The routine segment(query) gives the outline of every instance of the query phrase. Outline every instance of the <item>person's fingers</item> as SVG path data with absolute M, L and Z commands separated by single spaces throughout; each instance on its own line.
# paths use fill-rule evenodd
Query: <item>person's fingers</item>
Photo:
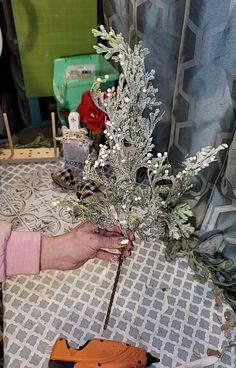
M 128 231 L 127 234 L 128 237 L 131 242 L 135 241 L 135 236 L 133 232 L 132 231 Z
M 106 228 L 103 235 L 101 232 L 101 235 L 108 236 L 112 236 L 118 234 L 122 235 L 121 229 L 117 226 L 112 227 L 107 229 Z M 135 236 L 133 232 L 129 230 L 127 233 L 127 235 L 128 239 L 132 242 L 135 241 Z M 125 236 L 124 234 L 123 236 Z
M 115 231 L 108 229 L 110 230 L 106 229 L 99 229 L 99 232 L 98 232 L 100 235 L 109 237 L 114 236 L 118 236 L 118 237 L 122 236 L 122 233 L 114 230 Z
M 129 243 L 126 248 L 131 251 L 135 248 L 134 247 L 133 241 L 129 241 Z
M 110 231 L 115 233 L 122 234 L 121 230 L 119 226 L 115 226 L 105 229 L 110 232 Z
M 115 254 L 102 249 L 101 249 L 97 252 L 96 257 L 103 260 L 108 261 L 118 262 L 119 260 L 120 254 Z M 130 256 L 132 251 L 125 249 L 123 255 L 125 258 Z
M 96 257 L 102 260 L 109 261 L 118 262 L 119 260 L 120 254 L 114 254 L 104 250 L 99 250 L 96 255 Z
M 103 236 L 109 236 L 107 237 L 114 236 L 119 236 L 121 235 L 125 237 L 126 236 L 122 234 L 121 230 L 118 226 L 114 226 L 106 229 L 97 228 L 97 233 Z M 132 231 L 128 231 L 127 233 L 127 237 L 131 242 L 135 241 L 135 236 L 133 232 Z
M 103 229 L 99 228 L 98 231 L 99 234 L 103 236 L 121 236 L 122 234 L 120 228 L 117 226 L 112 227 L 107 229 Z
M 125 247 L 130 243 L 129 239 L 125 237 L 113 236 L 108 237 L 104 236 L 98 235 L 98 240 L 99 238 L 98 245 L 98 249 L 102 248 L 113 249 L 119 249 L 123 247 Z
M 123 254 L 125 258 L 131 256 L 131 249 L 128 248 L 127 250 L 127 248 L 125 249 Z

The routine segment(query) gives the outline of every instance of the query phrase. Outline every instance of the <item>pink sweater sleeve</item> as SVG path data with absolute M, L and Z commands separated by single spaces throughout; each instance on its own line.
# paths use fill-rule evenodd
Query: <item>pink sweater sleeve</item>
M 12 231 L 12 227 L 10 223 L 0 222 L 0 281 L 3 281 L 6 277 L 15 275 L 20 274 L 35 274 L 39 273 L 40 269 L 41 238 L 41 234 L 38 232 L 20 232 Z

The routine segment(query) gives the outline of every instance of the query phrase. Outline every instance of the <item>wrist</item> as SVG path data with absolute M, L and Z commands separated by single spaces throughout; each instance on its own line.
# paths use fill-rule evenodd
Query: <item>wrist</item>
M 41 260 L 40 264 L 41 266 L 41 270 L 52 269 L 56 269 L 63 270 L 68 269 L 68 263 L 72 246 L 73 248 L 74 238 L 72 231 L 62 235 L 50 237 L 45 235 L 42 236 L 41 251 Z
M 42 236 L 41 249 L 40 268 L 42 270 L 53 268 L 53 253 L 54 243 L 53 245 L 54 239 L 48 236 L 44 235 Z

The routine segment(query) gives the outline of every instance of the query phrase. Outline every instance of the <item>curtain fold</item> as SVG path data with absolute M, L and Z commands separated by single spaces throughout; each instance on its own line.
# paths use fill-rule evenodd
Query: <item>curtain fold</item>
M 182 26 L 185 9 L 185 1 L 176 1 L 174 6 L 166 6 L 165 2 L 159 1 L 129 0 L 121 0 L 115 1 L 103 0 L 103 4 L 105 21 L 107 27 L 111 26 L 117 33 L 121 32 L 132 47 L 140 39 L 146 47 L 151 51 L 146 60 L 146 65 L 147 69 L 156 69 L 156 77 L 153 84 L 159 88 L 159 92 L 158 97 L 162 103 L 162 108 L 165 113 L 154 135 L 154 143 L 158 150 L 163 151 L 167 151 L 169 136 L 173 95 L 176 83 L 176 73 L 178 61 L 179 48 L 182 35 Z
M 158 99 L 162 100 L 162 106 L 165 111 L 164 117 L 154 132 L 154 143 L 157 151 L 163 151 L 169 148 L 169 156 L 174 169 L 178 170 L 185 156 L 192 155 L 202 147 L 211 145 L 216 146 L 222 143 L 226 143 L 230 146 L 227 151 L 221 153 L 217 162 L 212 164 L 210 168 L 204 169 L 194 181 L 194 188 L 187 194 L 186 198 L 191 205 L 196 216 L 197 226 L 200 240 L 214 239 L 214 231 L 216 237 L 221 233 L 222 241 L 218 256 L 230 261 L 224 270 L 216 275 L 220 281 L 235 283 L 230 290 L 231 303 L 236 306 L 236 135 L 235 131 L 236 125 L 235 113 L 236 101 L 236 0 L 164 0 L 103 0 L 103 8 L 106 25 L 122 33 L 131 45 L 140 40 L 151 50 L 145 67 L 155 69 L 157 73 L 155 82 L 159 89 Z

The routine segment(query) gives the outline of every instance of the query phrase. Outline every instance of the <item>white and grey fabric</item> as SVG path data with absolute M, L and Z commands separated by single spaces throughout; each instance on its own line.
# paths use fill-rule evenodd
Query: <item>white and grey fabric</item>
M 216 277 L 226 282 L 224 287 L 235 308 L 236 304 L 236 169 L 236 139 L 235 130 L 236 126 L 235 115 L 236 89 L 236 0 L 167 0 L 103 0 L 103 8 L 106 25 L 111 26 L 118 32 L 123 33 L 131 45 L 140 40 L 150 49 L 150 55 L 147 60 L 147 69 L 153 68 L 157 71 L 156 82 L 159 88 L 159 98 L 163 103 L 164 117 L 154 135 L 154 142 L 157 150 L 164 151 L 168 146 L 171 162 L 176 170 L 181 168 L 181 163 L 186 155 L 193 155 L 202 147 L 211 145 L 216 146 L 222 143 L 227 143 L 230 147 L 228 151 L 221 154 L 217 162 L 206 169 L 196 178 L 193 190 L 189 192 L 187 197 L 195 213 L 200 239 L 205 240 L 213 237 L 220 233 L 222 237 L 222 243 L 220 247 L 222 259 L 231 259 L 231 265 Z

